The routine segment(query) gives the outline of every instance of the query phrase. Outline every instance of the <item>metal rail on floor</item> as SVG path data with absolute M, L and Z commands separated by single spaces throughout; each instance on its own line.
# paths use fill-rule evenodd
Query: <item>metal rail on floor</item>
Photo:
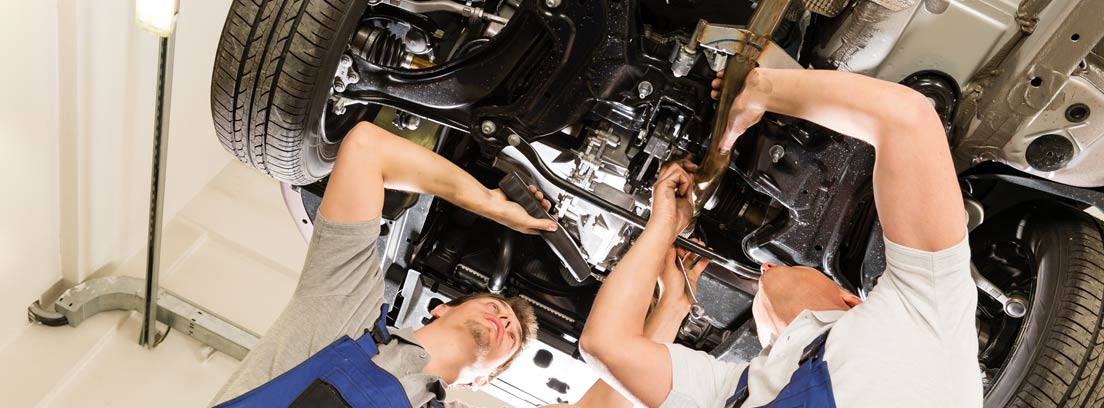
M 124 310 L 143 311 L 146 306 L 146 280 L 134 277 L 103 277 L 89 280 L 73 287 L 63 293 L 54 305 L 55 312 L 48 311 L 39 306 L 37 301 L 28 308 L 28 316 L 32 321 L 54 326 L 66 324 L 75 327 L 88 318 L 100 312 L 112 310 Z M 163 288 L 158 288 L 157 298 L 156 319 L 174 329 L 240 361 L 258 343 L 259 335 L 180 296 Z

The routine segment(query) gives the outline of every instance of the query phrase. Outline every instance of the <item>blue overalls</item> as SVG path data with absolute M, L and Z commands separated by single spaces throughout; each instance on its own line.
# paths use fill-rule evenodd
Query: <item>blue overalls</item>
M 395 377 L 372 362 L 371 358 L 378 353 L 377 343 L 386 344 L 393 339 L 386 326 L 386 316 L 389 305 L 385 304 L 369 335 L 363 335 L 357 340 L 344 336 L 285 373 L 242 395 L 217 406 L 238 408 L 253 407 L 321 407 L 360 408 L 369 407 L 392 408 L 411 408 L 410 403 L 400 383 Z M 432 406 L 441 408 L 441 402 L 431 401 Z
M 825 345 L 829 332 L 825 332 L 812 341 L 804 350 L 800 360 L 798 369 L 794 372 L 788 384 L 783 388 L 775 399 L 762 408 L 836 408 L 827 362 L 824 361 Z M 726 407 L 739 407 L 748 399 L 748 372 L 749 368 L 745 368 L 741 376 L 735 394 L 726 401 Z

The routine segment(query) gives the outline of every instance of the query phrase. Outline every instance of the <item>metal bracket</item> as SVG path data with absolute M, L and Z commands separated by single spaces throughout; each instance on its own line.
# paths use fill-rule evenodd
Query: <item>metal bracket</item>
M 698 28 L 694 33 L 689 44 L 696 44 L 709 52 L 710 65 L 715 72 L 723 69 L 728 57 L 739 54 L 756 60 L 759 66 L 770 68 L 787 69 L 804 69 L 801 65 L 795 60 L 781 47 L 769 40 L 769 36 L 758 36 L 741 26 L 717 24 L 710 23 L 704 20 L 699 20 Z
M 168 326 L 236 359 L 241 360 L 258 342 L 261 336 L 238 325 L 163 288 L 158 288 L 157 305 L 157 320 Z M 106 277 L 89 280 L 73 287 L 63 293 L 55 304 L 55 310 L 67 319 L 68 325 L 76 327 L 87 318 L 103 311 L 118 310 L 142 311 L 145 306 L 145 280 L 133 277 Z

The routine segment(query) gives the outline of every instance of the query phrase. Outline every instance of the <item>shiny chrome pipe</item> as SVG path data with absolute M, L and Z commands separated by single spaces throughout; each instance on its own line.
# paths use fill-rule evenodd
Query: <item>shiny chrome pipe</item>
M 735 98 L 743 88 L 748 73 L 757 66 L 757 59 L 785 14 L 791 0 L 767 0 L 760 3 L 752 16 L 746 29 L 742 31 L 743 38 L 733 39 L 738 41 L 735 55 L 730 56 L 727 61 L 715 118 L 712 130 L 710 146 L 696 173 L 692 198 L 696 215 L 700 211 L 716 192 L 725 171 L 732 157 L 731 151 L 721 153 L 720 146 L 727 127 L 730 109 Z

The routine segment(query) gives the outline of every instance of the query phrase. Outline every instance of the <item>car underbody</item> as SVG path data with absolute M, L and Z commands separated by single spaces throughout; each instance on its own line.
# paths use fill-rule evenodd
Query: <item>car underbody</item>
M 1033 299 L 1034 266 L 1007 254 L 998 227 L 974 229 L 997 215 L 1033 201 L 1057 201 L 1075 210 L 1104 205 L 1104 143 L 1094 143 L 1104 132 L 1104 121 L 1089 120 L 1094 110 L 1104 109 L 1104 50 L 1099 1 L 1025 2 L 1018 6 L 998 1 L 757 1 L 512 0 L 461 3 L 444 0 L 368 0 L 350 5 L 361 17 L 341 25 L 349 34 L 347 44 L 322 61 L 318 72 L 336 72 L 319 80 L 295 140 L 293 169 L 272 160 L 273 148 L 224 138 L 223 142 L 240 160 L 284 181 L 285 202 L 307 238 L 342 137 L 357 121 L 370 120 L 453 161 L 492 189 L 512 174 L 547 193 L 566 235 L 558 239 L 521 235 L 434 197 L 388 191 L 379 248 L 396 326 L 420 325 L 434 305 L 464 294 L 483 291 L 522 296 L 536 306 L 542 346 L 578 358 L 577 342 L 598 288 L 641 231 L 649 215 L 651 187 L 662 162 L 687 157 L 704 164 L 719 162 L 697 202 L 697 221 L 676 244 L 712 261 L 697 285 L 704 315 L 684 321 L 676 342 L 726 358 L 747 359 L 759 352 L 749 315 L 760 263 L 814 266 L 847 290 L 866 295 L 884 269 L 884 247 L 871 187 L 873 147 L 805 121 L 770 113 L 738 141 L 732 158 L 718 162 L 710 148 L 725 111 L 709 96 L 715 72 L 749 57 L 748 67 L 837 69 L 865 74 L 908 86 L 929 97 L 947 131 L 971 222 L 972 241 L 993 243 L 978 257 L 975 279 L 985 296 L 978 304 L 979 343 L 987 387 L 996 382 L 1012 353 Z M 550 381 L 544 395 L 532 391 L 530 401 L 553 402 L 565 393 Z

